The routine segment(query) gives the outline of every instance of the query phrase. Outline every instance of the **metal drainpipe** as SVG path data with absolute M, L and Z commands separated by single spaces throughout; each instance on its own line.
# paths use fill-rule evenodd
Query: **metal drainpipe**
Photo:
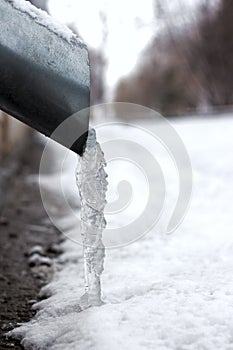
M 62 35 L 42 24 L 31 15 L 28 11 L 17 8 L 17 3 L 12 0 L 0 0 L 0 109 L 11 115 L 47 136 L 51 135 L 56 128 L 71 115 L 90 106 L 90 72 L 88 50 L 85 44 L 73 36 L 70 41 L 65 39 Z M 71 146 L 67 143 L 67 134 L 76 132 L 78 140 L 70 147 L 75 152 L 81 155 L 86 141 L 89 121 L 89 111 L 81 114 L 64 133 L 56 137 L 56 141 L 67 147 Z M 35 15 L 39 11 L 35 7 Z M 32 13 L 34 7 L 30 6 Z

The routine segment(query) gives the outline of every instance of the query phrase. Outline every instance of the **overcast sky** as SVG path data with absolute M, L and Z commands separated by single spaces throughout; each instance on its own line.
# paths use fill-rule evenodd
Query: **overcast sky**
M 107 82 L 110 87 L 114 85 L 120 77 L 130 72 L 134 68 L 140 53 L 145 47 L 160 25 L 161 21 L 155 21 L 153 7 L 153 0 L 58 0 L 49 0 L 49 8 L 52 15 L 64 23 L 74 23 L 83 39 L 90 45 L 96 48 L 103 47 L 108 61 Z M 162 0 L 163 7 L 168 15 L 173 20 L 185 21 L 187 16 L 187 9 L 192 12 L 195 3 L 207 1 L 205 0 Z M 103 23 L 101 20 L 101 13 L 106 14 L 108 33 L 107 40 L 104 40 L 103 29 Z

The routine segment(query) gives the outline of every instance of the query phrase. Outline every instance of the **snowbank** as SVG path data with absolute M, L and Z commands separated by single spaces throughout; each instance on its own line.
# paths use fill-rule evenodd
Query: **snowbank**
M 233 346 L 233 282 L 232 277 L 233 255 L 233 216 L 231 212 L 233 167 L 232 157 L 233 137 L 233 119 L 220 117 L 222 119 L 198 120 L 184 119 L 173 123 L 186 145 L 191 158 L 194 176 L 194 190 L 192 204 L 184 222 L 172 236 L 164 237 L 157 234 L 154 230 L 142 239 L 121 249 L 107 250 L 103 280 L 103 297 L 105 304 L 100 307 L 91 308 L 79 313 L 77 301 L 83 292 L 82 249 L 70 240 L 63 242 L 64 253 L 57 264 L 57 269 L 53 281 L 40 292 L 49 298 L 33 305 L 39 311 L 32 321 L 16 329 L 13 334 L 23 339 L 22 344 L 27 348 L 45 349 L 118 350 L 151 350 L 231 350 Z M 77 230 L 70 224 L 68 229 L 74 238 Z

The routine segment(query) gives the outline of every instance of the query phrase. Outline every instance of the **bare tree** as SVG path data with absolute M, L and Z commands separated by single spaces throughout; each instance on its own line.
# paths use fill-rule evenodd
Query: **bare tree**
M 232 0 L 222 0 L 216 12 L 210 16 L 206 16 L 201 20 L 199 28 L 199 39 L 196 46 L 199 53 L 199 65 L 201 68 L 202 73 L 201 77 L 207 91 L 208 91 L 211 102 L 216 105 L 221 104 L 225 105 L 229 104 L 233 104 L 233 82 L 232 78 L 233 74 L 233 38 L 232 40 L 233 26 L 232 16 L 233 10 L 233 4 Z

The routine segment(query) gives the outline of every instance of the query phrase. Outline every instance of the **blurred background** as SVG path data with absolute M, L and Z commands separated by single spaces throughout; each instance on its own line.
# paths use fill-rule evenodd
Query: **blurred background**
M 233 42 L 232 37 L 233 27 L 232 18 L 233 4 L 231 0 L 151 0 L 137 1 L 129 0 L 125 1 L 89 0 L 85 1 L 75 0 L 31 0 L 33 4 L 48 11 L 54 17 L 66 24 L 88 44 L 90 51 L 92 74 L 92 104 L 108 101 L 132 102 L 151 107 L 168 116 L 197 112 L 204 113 L 221 108 L 229 108 L 233 102 L 233 83 L 232 79 L 233 67 Z

